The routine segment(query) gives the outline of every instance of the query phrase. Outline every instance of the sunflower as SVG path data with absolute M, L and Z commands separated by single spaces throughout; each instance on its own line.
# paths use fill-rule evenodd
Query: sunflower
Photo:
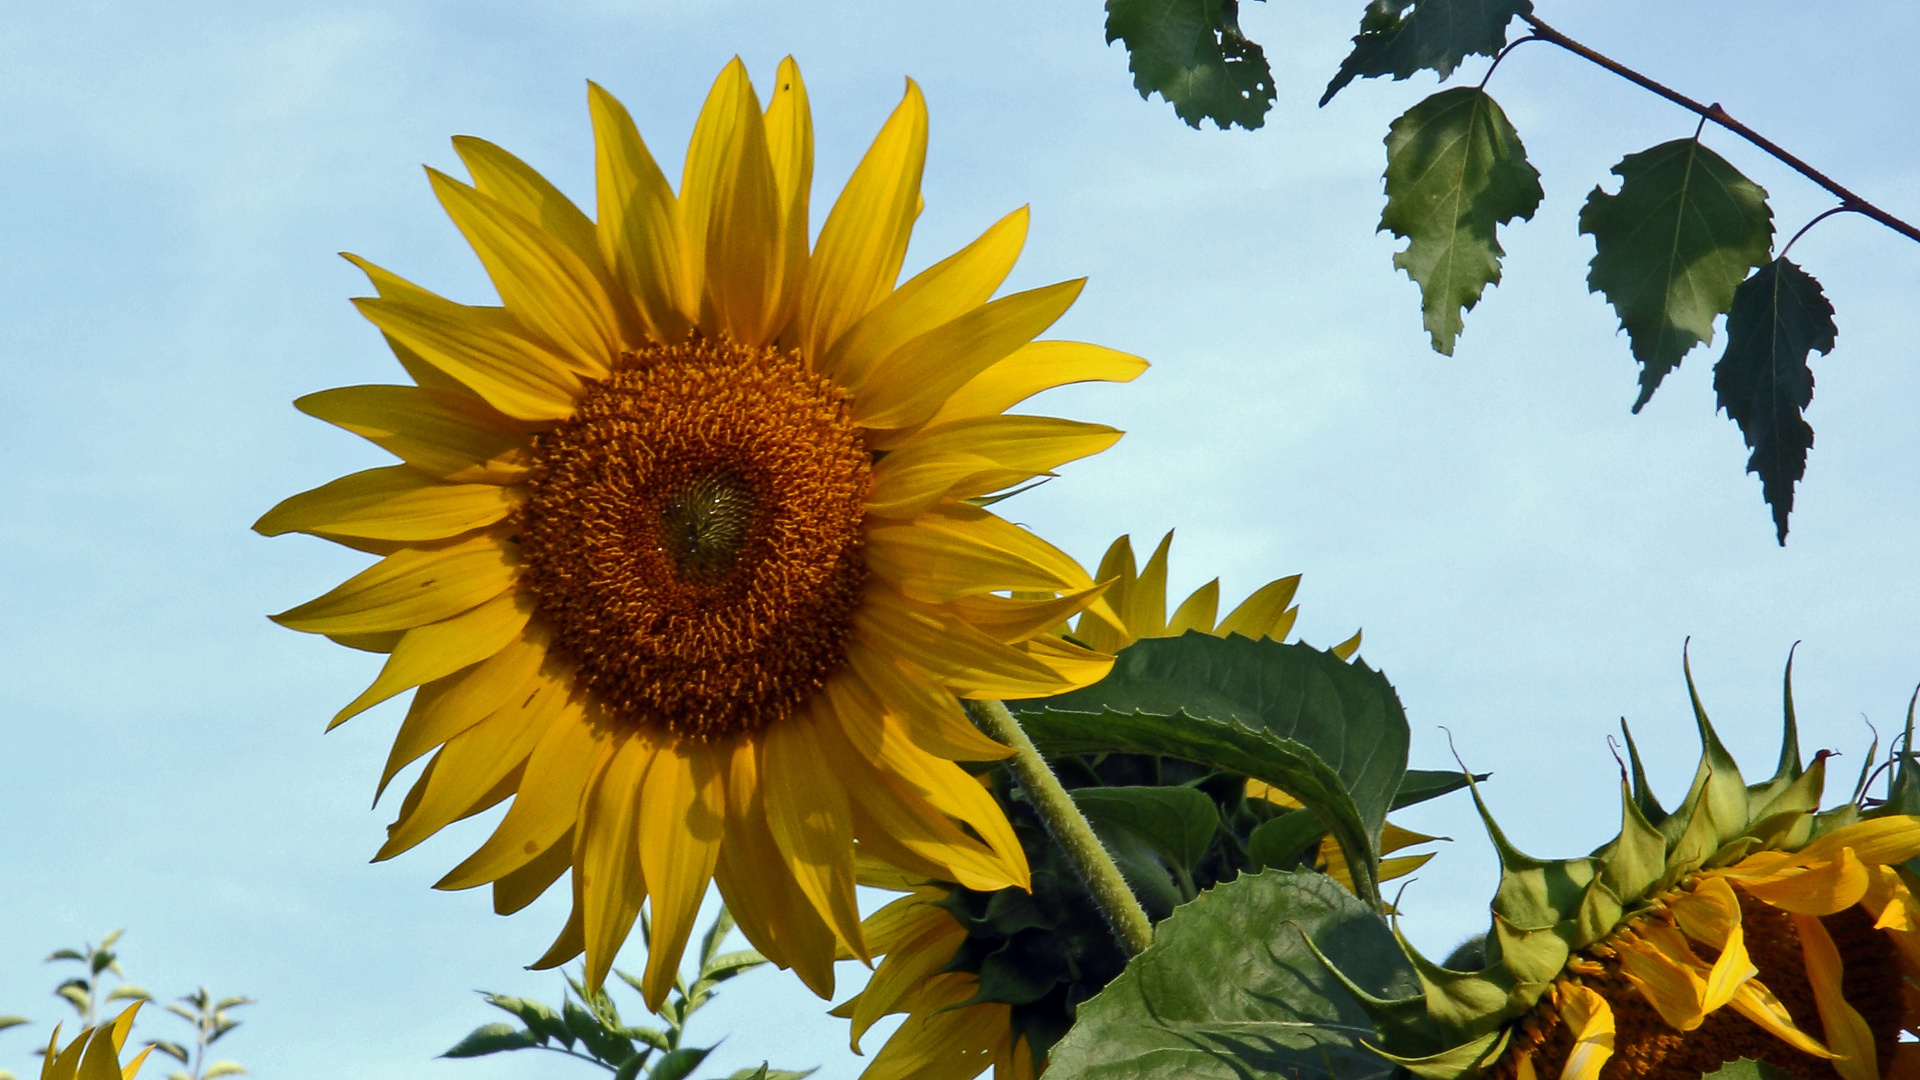
M 1112 445 L 1114 428 L 1004 411 L 1035 393 L 1070 381 L 1133 379 L 1145 361 L 1091 344 L 1032 340 L 1067 310 L 1083 284 L 1076 280 L 992 299 L 1025 242 L 1027 211 L 1009 213 L 969 246 L 895 287 L 920 199 L 928 118 L 912 82 L 808 247 L 812 139 L 806 91 L 790 58 L 764 111 L 738 59 L 722 71 L 697 120 L 676 196 L 617 100 L 589 84 L 596 149 L 596 216 L 591 219 L 518 158 L 477 138 L 454 140 L 472 184 L 429 170 L 432 188 L 491 276 L 502 306 L 463 306 L 352 255 L 379 295 L 354 301 L 389 343 L 413 383 L 333 389 L 298 400 L 301 410 L 367 438 L 402 459 L 285 500 L 255 526 L 262 533 L 306 532 L 381 556 L 379 563 L 275 621 L 389 656 L 379 676 L 333 723 L 418 686 L 380 782 L 432 751 L 377 856 L 390 859 L 450 823 L 513 799 L 491 837 L 437 887 L 493 886 L 496 911 L 518 911 L 571 869 L 572 914 L 538 968 L 585 954 L 587 984 L 598 988 L 645 902 L 652 913 L 645 997 L 657 1009 L 672 983 L 700 900 L 713 880 L 755 948 L 829 996 L 835 947 L 870 956 L 855 905 L 854 843 L 905 868 L 987 889 L 1027 886 L 1028 865 L 999 807 L 953 760 L 994 760 L 1008 752 L 972 727 L 956 699 L 1044 697 L 1099 680 L 1112 658 L 1043 633 L 1096 601 L 1102 589 L 1063 552 L 984 509 L 985 496 Z
M 862 881 L 907 892 L 866 920 L 868 942 L 884 959 L 863 991 L 833 1011 L 850 1020 L 853 1049 L 870 1026 L 885 1014 L 908 1014 L 862 1075 L 862 1080 L 970 1080 L 992 1065 L 996 1080 L 1030 1080 L 1044 1069 L 1046 1054 L 1072 1024 L 1076 1008 L 1119 974 L 1127 962 L 1100 913 L 1029 809 L 991 776 L 988 783 L 1007 807 L 1033 867 L 1031 890 L 986 892 L 951 881 L 929 880 L 869 865 Z M 1103 651 L 1116 651 L 1140 639 L 1192 632 L 1281 639 L 1290 631 L 1299 610 L 1290 604 L 1300 580 L 1298 574 L 1263 585 L 1217 624 L 1218 578 L 1198 589 L 1168 619 L 1165 588 L 1171 531 L 1139 571 L 1127 535 L 1113 541 L 1099 567 L 1105 608 L 1088 610 L 1069 631 L 1073 637 Z M 1098 765 L 1078 758 L 1057 762 L 1069 784 L 1176 782 L 1169 772 L 1186 764 L 1165 762 L 1138 776 L 1143 759 L 1109 754 Z M 1220 792 L 1289 809 L 1301 807 L 1292 797 L 1255 780 L 1235 781 Z M 1153 898 L 1137 870 L 1128 873 L 1152 918 L 1165 917 L 1182 897 Z M 1245 864 L 1224 859 L 1192 883 L 1201 888 L 1239 873 Z M 1387 825 L 1386 839 L 1407 846 L 1435 839 Z M 1345 872 L 1337 844 L 1325 841 L 1318 857 L 1323 868 L 1332 849 L 1330 873 Z M 1408 873 L 1431 856 L 1383 862 L 1383 869 Z M 1359 633 L 1333 650 L 1345 660 L 1361 643 Z M 1200 782 L 1208 770 L 1189 765 L 1191 781 Z
M 1902 1031 L 1920 1031 L 1920 909 L 1905 861 L 1920 854 L 1920 819 L 1855 801 L 1819 813 L 1827 751 L 1803 768 L 1795 734 L 1789 676 L 1786 731 L 1778 767 L 1770 780 L 1748 786 L 1693 696 L 1704 754 L 1680 809 L 1669 815 L 1650 794 L 1629 732 L 1632 781 L 1622 765 L 1622 832 L 1590 857 L 1553 861 L 1530 858 L 1511 846 L 1474 793 L 1503 867 L 1489 934 L 1457 951 L 1443 968 L 1403 944 L 1425 994 L 1391 1002 L 1356 992 L 1375 1018 L 1383 1055 L 1432 1080 L 1485 1076 L 1513 1080 L 1693 1080 L 1741 1058 L 1759 1061 L 1800 1080 L 1869 1080 L 1914 1074 L 1913 1042 L 1899 1042 Z
M 133 1080 L 153 1047 L 146 1047 L 122 1068 L 119 1058 L 142 1002 L 135 1002 L 111 1022 L 84 1029 L 63 1051 L 59 1046 L 59 1027 L 54 1028 L 43 1058 L 40 1080 Z

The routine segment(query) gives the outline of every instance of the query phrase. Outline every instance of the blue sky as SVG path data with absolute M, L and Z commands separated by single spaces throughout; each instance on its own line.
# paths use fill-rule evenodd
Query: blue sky
M 0 50 L 0 443 L 13 465 L 0 476 L 0 814 L 7 917 L 0 920 L 0 1011 L 59 1018 L 46 952 L 123 925 L 129 974 L 169 997 L 201 984 L 262 999 L 226 1046 L 262 1078 L 516 1078 L 590 1070 L 549 1060 L 432 1061 L 487 1014 L 473 988 L 556 996 L 557 978 L 523 971 L 565 916 L 555 897 L 510 920 L 490 915 L 485 895 L 428 889 L 488 828 L 473 821 L 388 864 L 368 865 L 391 811 L 367 808 L 401 706 L 383 706 L 322 738 L 325 719 L 375 674 L 377 659 L 275 628 L 263 617 L 328 588 L 364 560 L 320 541 L 257 538 L 246 526 L 280 497 L 381 460 L 378 452 L 291 409 L 300 393 L 399 375 L 375 334 L 345 302 L 365 285 L 334 252 L 348 249 L 467 302 L 491 302 L 485 278 L 431 197 L 419 164 L 458 171 L 447 137 L 473 133 L 503 144 L 590 202 L 589 77 L 624 99 L 671 176 L 711 78 L 737 52 L 762 82 L 789 51 L 801 61 L 816 112 L 816 206 L 825 207 L 912 75 L 926 90 L 934 129 L 912 269 L 947 254 L 1014 206 L 1033 204 L 1033 233 L 1010 290 L 1090 274 L 1085 296 L 1054 332 L 1145 354 L 1156 366 L 1134 385 L 1058 391 L 1051 410 L 1128 429 L 1120 446 L 1012 505 L 1014 515 L 1090 563 L 1122 531 L 1145 546 L 1176 525 L 1175 590 L 1221 575 L 1229 603 L 1274 576 L 1302 572 L 1300 634 L 1324 645 L 1365 627 L 1365 656 L 1396 682 L 1414 725 L 1414 764 L 1447 766 L 1444 724 L 1517 843 L 1542 855 L 1584 851 L 1611 835 L 1615 771 L 1604 740 L 1621 715 L 1635 723 L 1657 785 L 1677 796 L 1694 764 L 1679 652 L 1689 634 L 1702 694 L 1736 755 L 1762 769 L 1775 754 L 1780 668 L 1793 641 L 1806 744 L 1846 750 L 1836 775 L 1852 776 L 1874 724 L 1891 733 L 1920 674 L 1920 371 L 1913 363 L 1920 247 L 1858 217 L 1830 219 L 1794 249 L 1839 308 L 1839 349 L 1815 363 L 1817 444 L 1786 549 L 1777 548 L 1736 428 L 1713 413 L 1710 370 L 1719 345 L 1692 354 L 1640 416 L 1629 415 L 1636 371 L 1608 307 L 1587 292 L 1578 206 L 1620 156 L 1693 131 L 1690 117 L 1543 44 L 1516 52 L 1491 83 L 1545 177 L 1537 219 L 1506 231 L 1507 278 L 1471 315 L 1455 358 L 1431 354 L 1390 237 L 1375 235 L 1385 125 L 1433 85 L 1362 83 L 1315 110 L 1361 5 L 1245 4 L 1244 24 L 1275 61 L 1280 100 L 1262 132 L 1194 132 L 1132 91 L 1123 51 L 1103 45 L 1099 3 L 134 3 L 14 6 Z M 1899 215 L 1920 217 L 1920 80 L 1911 63 L 1920 14 L 1893 2 L 1540 3 L 1561 29 L 1731 111 Z M 843 1029 L 788 975 L 743 978 L 705 1017 L 719 1072 L 766 1058 L 854 1076 Z M 1458 838 L 1407 893 L 1408 930 L 1436 952 L 1483 925 L 1494 862 L 1465 801 L 1408 820 Z M 1815 188 L 1721 132 L 1708 141 L 1772 193 L 1779 228 L 1791 231 L 1828 204 Z M 45 1024 L 0 1035 L 0 1064 L 28 1073 Z

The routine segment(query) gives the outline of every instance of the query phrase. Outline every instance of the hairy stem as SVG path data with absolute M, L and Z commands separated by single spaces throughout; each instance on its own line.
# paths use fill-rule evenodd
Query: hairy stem
M 1702 104 L 1568 37 L 1531 15 L 1521 15 L 1530 28 L 1532 39 L 1548 41 L 1580 56 L 1734 133 L 1841 199 L 1841 209 L 1862 214 L 1915 241 L 1920 241 L 1920 229 L 1875 206 L 1728 114 L 1719 103 Z
M 1003 703 L 992 700 L 965 701 L 968 714 L 991 737 L 1016 751 L 1009 764 L 1029 803 L 1034 807 L 1048 833 L 1066 854 L 1120 943 L 1130 956 L 1140 954 L 1152 940 L 1151 922 L 1112 859 L 1036 747 Z

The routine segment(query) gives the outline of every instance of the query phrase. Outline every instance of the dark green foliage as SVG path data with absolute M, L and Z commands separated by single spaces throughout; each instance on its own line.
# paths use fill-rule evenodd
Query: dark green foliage
M 1711 341 L 1715 317 L 1730 310 L 1738 284 L 1769 258 L 1773 223 L 1764 190 L 1695 138 L 1675 140 L 1626 157 L 1610 171 L 1623 178 L 1617 196 L 1595 187 L 1580 215 L 1580 231 L 1594 236 L 1596 249 L 1587 280 L 1591 290 L 1605 294 L 1629 336 L 1633 355 L 1643 366 L 1635 413 L 1645 405 L 1663 379 L 1696 344 Z
M 1367 5 L 1352 52 L 1342 63 L 1318 103 L 1322 106 L 1356 77 L 1392 76 L 1397 81 L 1428 68 L 1445 80 L 1469 54 L 1495 56 L 1507 43 L 1506 29 L 1513 18 L 1532 14 L 1531 0 L 1373 0 Z
M 1487 285 L 1499 282 L 1501 249 L 1495 228 L 1516 218 L 1531 219 L 1543 196 L 1538 173 L 1526 159 L 1524 148 L 1502 110 L 1483 89 L 1457 88 L 1429 96 L 1394 122 L 1387 137 L 1386 204 L 1379 227 L 1409 241 L 1407 248 L 1394 256 L 1394 263 L 1422 287 L 1424 323 L 1436 351 L 1450 356 L 1462 327 L 1462 311 L 1473 309 Z
M 1144 99 L 1158 92 L 1191 127 L 1199 128 L 1202 119 L 1210 119 L 1222 130 L 1236 124 L 1248 129 L 1260 128 L 1276 94 L 1271 72 L 1260 46 L 1246 39 L 1238 26 L 1238 0 L 1107 0 L 1106 41 L 1124 40 L 1136 88 Z
M 1790 1075 L 1765 1062 L 1743 1058 L 1729 1063 L 1712 1073 L 1704 1075 L 1701 1080 L 1791 1080 Z
M 1817 281 L 1783 256 L 1762 267 L 1736 289 L 1727 321 L 1727 349 L 1713 371 L 1718 405 L 1738 424 L 1751 453 L 1746 470 L 1761 477 L 1765 501 L 1771 506 L 1779 544 L 1784 545 L 1796 484 L 1803 476 L 1814 433 L 1801 414 L 1813 396 L 1814 379 L 1807 362 L 1810 350 L 1828 354 L 1836 342 L 1834 311 Z
M 1303 934 L 1366 991 L 1390 999 L 1420 993 L 1419 984 L 1381 916 L 1321 874 L 1268 872 L 1220 885 L 1179 910 L 1157 928 L 1154 943 L 1096 997 L 1081 1006 L 1078 1025 L 1054 1048 L 1047 1075 L 1054 1080 L 1248 1080 L 1255 1077 L 1358 1080 L 1388 1077 L 1394 1066 L 1358 1045 L 1374 1031 L 1366 1013 L 1304 943 Z
M 665 1028 L 626 1025 L 606 990 L 589 994 L 580 979 L 567 977 L 569 994 L 559 1010 L 536 1000 L 482 992 L 488 1003 L 520 1020 L 520 1026 L 494 1022 L 477 1028 L 442 1056 L 456 1059 L 524 1049 L 546 1050 L 588 1061 L 614 1074 L 614 1080 L 686 1080 L 714 1048 L 682 1046 L 687 1019 L 711 999 L 718 984 L 768 962 L 751 950 L 720 953 L 719 948 L 735 924 L 724 907 L 702 937 L 698 952 L 699 974 L 690 988 L 682 978 L 676 978 L 673 993 L 658 1014 Z M 799 1080 L 815 1071 L 769 1070 L 765 1064 L 757 1069 L 737 1070 L 727 1080 Z M 615 970 L 619 978 L 638 991 L 641 983 L 625 972 Z

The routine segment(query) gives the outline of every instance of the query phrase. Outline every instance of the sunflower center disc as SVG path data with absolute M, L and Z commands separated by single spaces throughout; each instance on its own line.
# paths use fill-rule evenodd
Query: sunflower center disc
M 844 660 L 846 638 L 866 575 L 861 531 L 872 461 L 842 390 L 809 371 L 795 353 L 740 347 L 722 338 L 627 354 L 609 377 L 586 395 L 572 416 L 535 440 L 536 462 L 521 528 L 523 575 L 558 652 L 577 667 L 582 683 L 622 721 L 704 738 L 757 730 L 794 712 Z

